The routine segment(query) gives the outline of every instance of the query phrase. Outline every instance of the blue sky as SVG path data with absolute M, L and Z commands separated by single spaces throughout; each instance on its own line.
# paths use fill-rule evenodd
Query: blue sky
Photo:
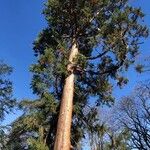
M 45 0 L 0 0 L 0 59 L 3 59 L 7 63 L 11 65 L 15 69 L 11 77 L 14 85 L 14 95 L 17 99 L 30 98 L 34 98 L 34 97 L 30 88 L 31 74 L 29 71 L 29 66 L 36 61 L 33 52 L 32 48 L 32 44 L 34 40 L 38 34 L 46 25 L 44 18 L 41 14 L 44 4 L 43 6 Z M 131 70 L 125 74 L 129 77 L 129 84 L 122 89 L 115 88 L 114 95 L 119 98 L 122 96 L 126 95 L 126 93 L 130 93 L 132 89 L 133 89 L 137 82 L 144 80 L 148 78 L 148 74 L 139 75 L 134 73 L 133 69 L 129 69 Z M 134 5 L 142 7 L 146 15 L 145 19 L 145 23 L 150 27 L 150 0 L 131 0 L 134 4 Z M 140 59 L 137 61 L 141 61 L 145 58 L 143 57 L 148 55 L 150 51 L 149 48 L 150 38 L 148 38 L 142 46 L 141 49 L 142 54 Z M 7 123 L 14 118 L 15 114 L 14 116 L 8 116 L 6 120 Z
M 40 31 L 46 26 L 46 23 L 43 15 L 41 15 L 43 7 L 44 7 L 44 0 L 35 0 L 37 1 L 29 0 L 0 0 L 0 54 L 0 58 L 10 65 L 14 68 L 14 72 L 11 76 L 11 80 L 13 81 L 14 91 L 14 97 L 18 99 L 19 100 L 26 98 L 32 98 L 36 97 L 32 94 L 32 90 L 30 88 L 30 84 L 32 75 L 29 71 L 29 66 L 36 61 L 35 60 L 34 54 L 32 48 L 32 44 L 34 40 L 37 36 Z M 9 123 L 21 113 L 18 111 L 13 114 L 7 116 L 5 122 L 4 120 L 4 124 L 8 124 Z
M 33 63 L 35 59 L 32 49 L 32 43 L 37 36 L 38 34 L 41 30 L 46 24 L 44 18 L 41 14 L 43 8 L 43 4 L 44 0 L 35 0 L 37 1 L 29 0 L 0 0 L 0 54 L 0 59 L 2 59 L 9 64 L 14 68 L 14 72 L 13 73 L 12 78 L 14 85 L 14 96 L 18 98 L 25 98 L 31 96 L 32 92 L 29 88 L 30 84 L 31 75 L 28 70 L 29 70 L 29 65 Z

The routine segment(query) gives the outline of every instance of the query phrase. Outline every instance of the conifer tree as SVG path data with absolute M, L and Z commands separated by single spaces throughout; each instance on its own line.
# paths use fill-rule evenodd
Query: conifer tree
M 18 119 L 13 125 L 14 126 L 13 131 L 18 135 L 27 135 L 21 137 L 31 137 L 40 140 L 51 149 L 60 150 L 69 150 L 71 147 L 76 145 L 84 135 L 84 129 L 87 128 L 91 121 L 93 122 L 97 113 L 96 107 L 89 107 L 91 97 L 97 107 L 103 104 L 111 104 L 115 101 L 112 95 L 113 85 L 115 82 L 119 87 L 125 84 L 129 81 L 123 76 L 123 72 L 127 71 L 130 65 L 134 63 L 136 57 L 139 52 L 139 46 L 141 38 L 146 38 L 148 35 L 148 28 L 142 23 L 144 15 L 140 8 L 135 8 L 129 4 L 129 0 L 48 0 L 43 11 L 48 24 L 46 28 L 40 33 L 34 44 L 34 49 L 35 55 L 38 59 L 37 63 L 31 66 L 31 70 L 33 74 L 32 86 L 33 92 L 39 96 L 39 99 L 32 101 L 22 101 L 21 106 L 26 110 L 25 114 Z M 33 139 L 29 143 L 36 143 Z M 26 134 L 32 131 L 32 135 Z M 89 111 L 86 112 L 87 106 Z M 57 125 L 57 134 L 56 131 L 56 123 Z M 38 135 L 38 138 L 33 136 Z
M 3 125 L 2 126 L 2 122 L 5 118 L 6 114 L 10 113 L 15 105 L 15 99 L 12 97 L 13 91 L 12 83 L 8 77 L 12 72 L 12 67 L 11 67 L 6 64 L 1 60 L 0 61 L 0 149 L 4 149 L 5 147 L 5 145 L 7 141 L 7 137 L 5 131 L 6 131 L 8 127 L 7 127 Z
M 33 87 L 36 87 L 36 93 L 40 95 L 44 94 L 46 92 L 50 92 L 58 101 L 61 100 L 58 123 L 57 124 L 57 133 L 55 139 L 55 143 L 54 150 L 69 150 L 71 146 L 70 138 L 73 107 L 74 99 L 75 101 L 74 93 L 79 92 L 78 94 L 83 92 L 86 96 L 87 101 L 91 96 L 95 96 L 98 100 L 96 102 L 98 106 L 102 103 L 109 103 L 114 101 L 111 94 L 112 90 L 112 79 L 117 81 L 118 85 L 121 86 L 128 81 L 122 76 L 122 72 L 126 71 L 130 65 L 134 63 L 135 58 L 139 51 L 140 38 L 147 37 L 148 33 L 147 27 L 142 24 L 142 20 L 144 16 L 140 8 L 135 8 L 129 5 L 129 0 L 60 0 L 48 0 L 44 13 L 46 19 L 48 23 L 47 28 L 42 31 L 34 44 L 34 50 L 39 62 L 31 67 L 34 74 Z M 79 102 L 82 106 L 82 102 L 78 98 Z M 48 91 L 44 91 L 46 86 Z
M 12 83 L 8 78 L 8 74 L 9 76 L 12 72 L 12 68 L 6 64 L 2 61 L 0 59 L 0 121 L 2 121 L 5 117 L 5 115 L 9 113 L 11 111 L 15 104 L 15 99 L 12 98 L 12 91 L 13 93 Z

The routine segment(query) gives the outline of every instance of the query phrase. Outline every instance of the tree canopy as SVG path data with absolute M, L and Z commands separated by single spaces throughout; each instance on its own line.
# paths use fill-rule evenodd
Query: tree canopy
M 48 0 L 46 4 L 43 13 L 47 22 L 47 27 L 42 31 L 34 42 L 34 51 L 37 58 L 37 63 L 33 64 L 30 69 L 33 74 L 33 77 L 31 85 L 34 94 L 37 94 L 39 98 L 35 101 L 25 100 L 20 103 L 20 107 L 24 109 L 24 113 L 12 126 L 12 141 L 16 137 L 25 148 L 38 149 L 37 143 L 43 145 L 43 149 L 52 148 L 54 144 L 54 140 L 56 132 L 56 127 L 64 83 L 66 78 L 72 72 L 67 67 L 70 63 L 75 75 L 74 103 L 73 108 L 72 131 L 71 140 L 73 147 L 77 147 L 78 143 L 85 135 L 85 129 L 88 129 L 92 121 L 96 120 L 97 111 L 97 107 L 103 104 L 110 104 L 114 103 L 114 98 L 112 94 L 113 86 L 114 81 L 119 86 L 125 84 L 129 81 L 123 76 L 123 72 L 127 71 L 130 65 L 135 62 L 135 58 L 139 52 L 139 45 L 142 39 L 148 37 L 148 29 L 142 22 L 144 15 L 140 8 L 136 8 L 130 5 L 128 0 L 58 0 Z M 79 51 L 72 65 L 69 59 L 70 49 L 74 40 L 75 40 Z M 93 101 L 93 107 L 88 105 L 92 97 Z

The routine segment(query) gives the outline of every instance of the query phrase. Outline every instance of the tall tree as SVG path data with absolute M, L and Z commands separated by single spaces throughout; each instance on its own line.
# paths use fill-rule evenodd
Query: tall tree
M 76 100 L 79 107 L 87 103 L 84 102 L 89 100 L 90 96 L 95 96 L 97 100 L 96 102 L 98 106 L 102 103 L 110 103 L 114 101 L 111 94 L 112 88 L 112 79 L 117 81 L 120 86 L 125 83 L 127 83 L 127 79 L 122 76 L 122 72 L 127 70 L 130 65 L 135 62 L 135 57 L 138 53 L 140 38 L 147 37 L 148 33 L 147 27 L 143 25 L 141 20 L 144 16 L 140 8 L 135 8 L 130 5 L 128 0 L 82 0 L 78 1 L 72 0 L 48 0 L 44 13 L 45 16 L 48 23 L 48 27 L 42 31 L 37 39 L 34 43 L 34 50 L 39 62 L 31 67 L 34 74 L 32 85 L 35 92 L 40 96 L 47 92 L 51 93 L 57 101 L 61 100 L 58 123 L 57 124 L 57 133 L 55 139 L 55 143 L 54 150 L 69 150 L 71 145 L 70 139 L 71 129 L 71 122 L 76 120 L 72 120 L 73 104 Z M 86 97 L 81 103 L 79 95 Z M 74 96 L 78 95 L 79 100 Z
M 76 146 L 79 141 L 84 135 L 84 129 L 90 127 L 90 123 L 96 120 L 95 115 L 96 117 L 97 112 L 95 108 L 91 107 L 88 114 L 86 111 L 91 96 L 95 97 L 95 101 L 97 106 L 104 103 L 111 104 L 114 100 L 111 93 L 113 88 L 112 85 L 112 81 L 116 79 L 119 86 L 120 86 L 128 81 L 122 76 L 122 72 L 127 70 L 130 64 L 134 63 L 134 59 L 138 52 L 140 42 L 138 41 L 143 37 L 147 37 L 148 31 L 141 21 L 144 15 L 139 8 L 134 8 L 128 4 L 128 0 L 114 0 L 88 1 L 84 0 L 76 1 L 67 0 L 61 1 L 55 0 L 48 0 L 44 13 L 48 22 L 48 27 L 42 31 L 37 39 L 34 43 L 34 50 L 38 60 L 37 64 L 32 65 L 31 70 L 34 73 L 32 83 L 33 92 L 40 97 L 34 101 L 23 101 L 20 105 L 24 110 L 25 113 L 12 124 L 13 129 L 12 129 L 10 141 L 14 140 L 21 144 L 21 147 L 31 149 L 39 149 L 39 147 L 47 149 L 47 145 L 51 149 L 53 148 L 56 129 L 56 125 L 58 116 L 58 112 L 60 112 L 56 140 L 55 149 L 66 149 L 64 150 L 70 149 L 70 132 L 72 132 L 71 137 L 71 142 L 73 146 Z M 62 111 L 58 111 L 60 107 Z M 72 122 L 72 130 L 71 127 L 71 120 Z M 72 115 L 72 109 L 73 111 L 73 118 Z

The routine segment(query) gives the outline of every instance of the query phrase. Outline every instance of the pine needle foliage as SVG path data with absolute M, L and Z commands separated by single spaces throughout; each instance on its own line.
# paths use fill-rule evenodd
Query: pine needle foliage
M 6 126 L 2 125 L 2 121 L 5 119 L 6 115 L 10 113 L 13 109 L 16 103 L 15 99 L 13 97 L 13 87 L 12 83 L 9 78 L 9 76 L 12 72 L 12 67 L 11 67 L 5 63 L 1 60 L 0 61 L 0 149 L 4 149 L 5 147 L 6 142 L 7 144 L 7 135 L 5 131 L 9 128 Z
M 112 93 L 114 80 L 120 86 L 127 84 L 127 79 L 122 74 L 127 71 L 130 65 L 134 63 L 136 57 L 139 52 L 139 46 L 141 38 L 146 38 L 148 35 L 148 29 L 142 22 L 144 15 L 140 8 L 135 8 L 129 4 L 129 0 L 48 0 L 46 4 L 43 13 L 47 22 L 47 27 L 42 31 L 34 42 L 34 52 L 37 59 L 37 63 L 32 65 L 30 69 L 33 74 L 33 79 L 31 85 L 34 93 L 38 95 L 39 99 L 34 101 L 24 101 L 21 105 L 24 110 L 25 108 L 25 114 L 22 116 L 14 123 L 12 132 L 14 135 L 19 133 L 20 137 L 26 137 L 26 139 L 31 139 L 31 138 L 39 140 L 39 138 L 43 137 L 43 142 L 51 149 L 54 143 L 54 139 L 56 132 L 57 117 L 59 112 L 60 101 L 65 79 L 70 73 L 67 69 L 67 65 L 70 63 L 68 59 L 73 38 L 76 39 L 79 51 L 79 53 L 75 60 L 75 64 L 73 64 L 74 70 L 76 77 L 75 83 L 74 106 L 72 124 L 72 145 L 76 147 L 78 143 L 85 134 L 85 130 L 90 125 L 90 121 L 94 120 L 96 115 L 94 108 L 90 108 L 90 113 L 87 114 L 85 110 L 88 106 L 90 98 L 94 97 L 92 102 L 99 106 L 103 104 L 113 104 L 114 100 Z M 41 136 L 39 130 L 41 126 L 43 129 L 43 133 Z
M 0 59 L 0 120 L 2 121 L 5 117 L 5 115 L 9 113 L 11 111 L 15 104 L 15 99 L 13 99 L 12 94 L 13 94 L 13 90 L 12 83 L 8 77 L 12 72 L 12 68 L 6 64 L 2 61 Z

